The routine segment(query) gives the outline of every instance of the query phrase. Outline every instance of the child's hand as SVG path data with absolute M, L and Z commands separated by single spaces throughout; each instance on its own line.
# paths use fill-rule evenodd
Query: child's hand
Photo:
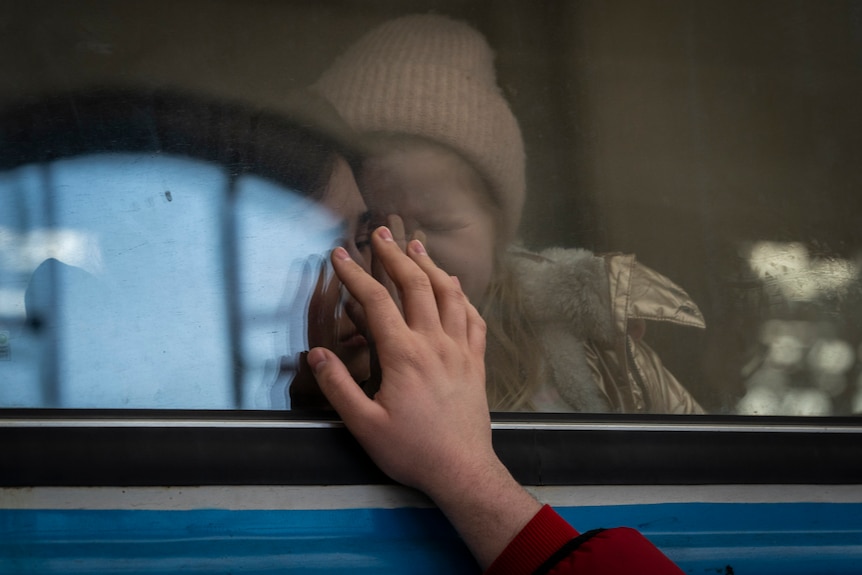
M 375 255 L 371 257 L 372 276 L 386 288 L 400 311 L 401 309 L 401 300 L 396 285 L 388 275 L 380 258 Z M 406 252 L 408 240 L 403 220 L 398 214 L 386 214 L 385 219 L 385 224 L 389 229 L 395 242 L 401 250 Z M 371 344 L 370 377 L 363 387 L 367 394 L 372 398 L 380 386 L 382 375 L 375 346 Z M 425 236 L 421 231 L 411 235 L 411 239 L 417 239 L 424 244 Z
M 398 245 L 401 250 L 406 252 L 408 242 L 412 240 L 418 240 L 424 245 L 426 237 L 422 231 L 418 230 L 414 231 L 408 239 L 406 228 L 402 218 L 397 214 L 387 214 L 385 217 L 385 226 L 389 228 L 394 242 Z M 394 283 L 387 273 L 379 257 L 375 256 L 372 257 L 372 275 L 379 282 L 389 291 L 399 309 L 401 308 L 400 297 Z
M 315 286 L 308 304 L 306 327 L 309 348 L 322 346 L 334 350 L 338 343 L 337 320 L 338 308 L 340 304 L 340 282 L 333 273 L 327 282 L 327 266 L 319 265 Z M 330 409 L 328 402 L 319 387 L 307 362 L 307 352 L 302 352 L 299 356 L 297 371 L 289 387 L 291 409 Z M 311 263 L 306 263 L 301 280 L 301 285 L 310 284 L 309 279 L 313 273 Z M 294 303 L 294 309 L 302 309 L 305 303 L 300 299 L 308 290 L 300 289 L 297 293 L 297 299 Z

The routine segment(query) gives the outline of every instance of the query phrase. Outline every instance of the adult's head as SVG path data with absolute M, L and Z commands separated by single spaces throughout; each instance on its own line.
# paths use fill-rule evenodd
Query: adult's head
M 349 166 L 355 162 L 349 141 L 339 132 L 337 116 L 328 104 L 297 96 L 285 113 L 274 113 L 198 95 L 114 90 L 40 97 L 5 109 L 0 115 L 0 224 L 5 239 L 0 271 L 29 288 L 21 296 L 22 321 L 33 332 L 54 328 L 59 348 L 47 349 L 45 387 L 56 387 L 47 404 L 99 407 L 265 407 L 285 405 L 285 390 L 266 389 L 265 381 L 280 355 L 307 348 L 308 317 L 290 305 L 309 300 L 297 276 L 308 256 L 320 258 L 337 242 L 363 260 L 365 208 Z M 347 345 L 344 357 L 360 377 L 368 372 L 368 349 Z M 350 336 L 358 331 L 346 314 L 333 312 L 325 318 L 331 330 Z M 77 383 L 102 390 L 81 400 L 69 389 Z M 216 381 L 227 381 L 227 394 L 215 392 Z
M 423 182 L 422 198 L 413 194 L 411 186 L 395 186 L 398 179 L 414 185 L 418 176 L 407 173 L 424 159 L 453 166 L 459 162 L 476 173 L 465 192 L 471 196 L 483 195 L 479 200 L 492 216 L 494 246 L 503 246 L 515 237 L 525 197 L 525 155 L 519 126 L 496 82 L 493 53 L 483 35 L 466 23 L 435 15 L 413 15 L 389 21 L 367 33 L 334 62 L 312 87 L 334 105 L 353 129 L 370 139 L 369 158 L 363 168 L 363 191 L 372 209 L 409 212 L 407 204 L 426 203 L 429 209 L 448 202 L 452 194 L 440 187 L 453 182 Z M 458 243 L 457 254 L 425 230 L 430 254 L 464 283 L 482 284 L 484 280 L 471 281 L 469 260 L 463 256 L 474 246 Z M 485 288 L 465 288 L 471 298 L 481 295 Z M 389 184 L 382 193 L 375 184 L 385 181 Z M 462 270 L 450 263 L 456 260 L 468 266 Z M 399 157 L 396 161 L 385 158 L 391 152 Z M 457 174 L 461 188 L 466 182 Z

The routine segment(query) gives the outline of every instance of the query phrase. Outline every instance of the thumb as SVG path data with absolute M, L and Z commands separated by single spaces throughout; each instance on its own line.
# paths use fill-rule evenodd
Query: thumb
M 321 390 L 331 405 L 339 414 L 344 422 L 351 430 L 369 415 L 375 404 L 368 398 L 363 390 L 352 377 L 343 362 L 330 350 L 320 347 L 315 347 L 308 352 L 307 361 L 312 370 Z

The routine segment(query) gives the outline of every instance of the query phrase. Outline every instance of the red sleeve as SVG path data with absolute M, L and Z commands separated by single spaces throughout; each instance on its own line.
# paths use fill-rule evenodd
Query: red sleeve
M 618 528 L 589 533 L 578 537 L 578 533 L 549 506 L 545 505 L 504 550 L 487 570 L 486 575 L 523 575 L 535 573 L 541 568 L 540 572 L 552 575 L 599 575 L 625 573 L 649 575 L 681 575 L 682 571 L 635 529 Z
M 552 555 L 569 541 L 578 536 L 578 532 L 561 517 L 549 505 L 544 505 L 524 528 L 514 538 L 487 570 L 485 575 L 509 575 L 532 574 Z

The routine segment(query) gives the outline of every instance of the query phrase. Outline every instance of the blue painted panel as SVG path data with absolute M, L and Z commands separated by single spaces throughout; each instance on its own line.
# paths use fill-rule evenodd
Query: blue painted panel
M 205 510 L 180 511 L 0 510 L 0 573 L 127 573 L 132 574 L 205 573 L 476 573 L 477 567 L 445 518 L 434 509 L 358 509 L 313 511 Z M 862 562 L 862 504 L 672 504 L 561 508 L 562 515 L 580 529 L 626 525 L 639 528 L 688 573 L 719 574 L 746 574 L 859 573 Z
M 724 503 L 718 504 L 683 503 L 647 505 L 577 508 L 573 507 L 558 509 L 562 516 L 578 529 L 583 530 L 598 526 L 630 526 L 638 529 L 688 573 L 737 575 L 748 573 L 761 575 L 844 574 L 862 574 L 862 504 L 816 503 Z
M 440 513 L 431 509 L 359 509 L 331 511 L 226 511 L 222 510 L 156 511 L 5 510 L 0 513 L 0 573 L 127 573 L 131 574 L 204 573 L 339 573 L 404 573 L 474 573 L 476 567 L 466 548 Z

